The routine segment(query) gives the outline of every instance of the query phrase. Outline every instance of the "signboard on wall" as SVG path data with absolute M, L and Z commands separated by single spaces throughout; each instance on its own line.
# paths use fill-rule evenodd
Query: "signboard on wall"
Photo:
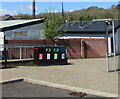
M 14 37 L 23 37 L 27 36 L 27 31 L 14 31 Z
M 0 51 L 4 51 L 4 32 L 0 32 Z

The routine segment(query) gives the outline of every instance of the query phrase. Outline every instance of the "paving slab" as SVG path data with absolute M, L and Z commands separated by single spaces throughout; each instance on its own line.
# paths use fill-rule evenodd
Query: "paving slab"
M 106 70 L 107 72 L 106 62 L 105 58 L 99 58 L 97 59 L 71 59 L 70 58 L 69 63 L 72 63 L 68 65 L 58 66 L 46 66 L 34 67 L 27 66 L 29 67 L 23 67 L 7 69 L 0 70 L 1 73 L 2 71 L 2 81 L 7 80 L 18 78 L 25 78 L 23 77 L 30 79 L 38 80 L 43 81 L 54 83 L 71 86 L 81 88 L 94 90 L 102 92 L 105 92 L 113 94 L 118 95 L 118 72 L 113 72 L 107 73 Z

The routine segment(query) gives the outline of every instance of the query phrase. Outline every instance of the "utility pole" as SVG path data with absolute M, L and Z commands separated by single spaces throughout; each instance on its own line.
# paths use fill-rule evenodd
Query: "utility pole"
M 33 4 L 32 8 L 33 14 L 33 19 L 35 19 L 35 0 L 33 0 Z
M 116 64 L 117 66 L 116 61 L 116 46 L 115 33 L 115 25 L 114 27 L 115 24 L 113 19 L 109 19 L 111 20 L 105 21 L 105 22 L 107 26 L 111 26 L 113 39 L 113 50 L 114 62 L 115 72 L 117 69 L 117 68 Z M 108 31 L 105 33 L 107 33 L 107 37 L 108 35 Z M 108 37 L 107 38 L 108 41 Z M 109 64 L 108 63 L 108 65 L 109 65 Z M 107 69 L 107 71 L 108 71 L 108 70 Z
M 117 6 L 118 8 L 118 19 L 120 19 L 120 1 L 119 1 Z
M 62 18 L 65 23 L 64 11 L 64 6 L 62 1 Z

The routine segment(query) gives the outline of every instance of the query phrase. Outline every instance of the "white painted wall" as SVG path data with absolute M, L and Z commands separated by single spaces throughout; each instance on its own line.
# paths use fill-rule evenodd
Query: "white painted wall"
M 68 34 L 65 36 L 59 38 L 63 38 L 65 39 L 74 38 L 105 38 L 105 34 L 96 34 L 92 33 L 94 34 L 90 33 L 88 34 L 84 33 L 86 34 L 82 33 L 80 34 Z
M 108 37 L 108 53 L 111 53 L 112 52 L 111 43 L 111 37 Z
M 6 39 L 12 40 L 13 39 L 43 39 L 44 37 L 43 32 L 44 34 L 44 26 L 45 24 L 44 23 L 40 23 L 40 24 L 33 25 L 20 28 L 12 30 L 6 31 L 4 32 L 6 36 Z M 14 37 L 14 32 L 17 31 L 27 31 L 28 32 L 27 36 L 23 37 L 24 36 L 20 37 Z
M 0 51 L 4 51 L 4 32 L 0 32 Z
M 119 53 L 120 55 L 120 28 L 116 31 L 115 36 L 116 49 L 116 53 Z M 108 41 L 108 52 L 111 53 L 111 42 L 110 44 L 111 40 L 110 37 L 114 37 L 113 36 L 112 32 L 109 36 Z
M 117 31 L 115 38 L 116 36 L 116 52 L 120 54 L 120 27 Z

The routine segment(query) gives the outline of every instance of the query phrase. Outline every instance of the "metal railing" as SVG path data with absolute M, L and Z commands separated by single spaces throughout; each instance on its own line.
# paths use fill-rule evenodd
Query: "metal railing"
M 7 45 L 7 44 L 3 46 L 0 46 L 1 49 L 5 49 L 6 48 L 7 57 L 8 61 L 10 59 L 22 59 L 33 58 L 34 53 L 33 48 L 35 47 L 39 47 L 43 45 L 34 45 L 26 44 L 28 45 L 21 44 L 15 45 L 17 44 L 11 44 Z M 4 57 L 4 51 L 0 51 L 1 53 L 0 57 Z
M 6 48 L 7 57 L 8 61 L 10 59 L 22 59 L 33 58 L 34 56 L 34 52 L 33 48 L 35 47 L 48 46 L 54 46 L 52 45 L 47 45 L 33 44 L 5 44 L 3 45 L 5 46 L 1 45 L 0 46 L 1 49 L 5 49 Z M 5 51 L 2 51 L 2 55 L 4 56 L 3 52 Z

